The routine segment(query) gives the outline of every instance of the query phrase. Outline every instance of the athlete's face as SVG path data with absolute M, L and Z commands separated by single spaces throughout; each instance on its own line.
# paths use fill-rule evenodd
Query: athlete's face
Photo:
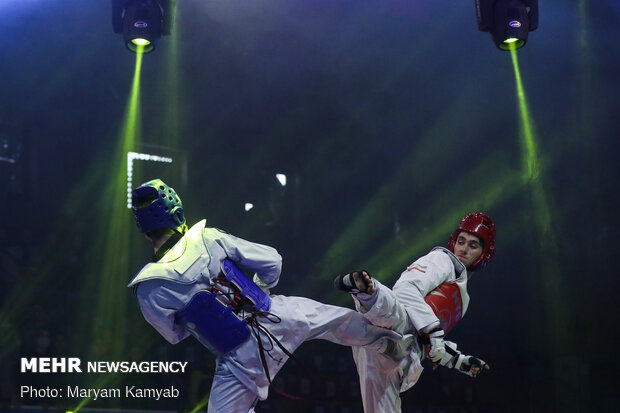
M 465 232 L 461 232 L 458 236 L 454 248 L 454 253 L 459 260 L 467 267 L 469 267 L 479 258 L 483 251 L 483 247 L 480 238 L 472 234 Z

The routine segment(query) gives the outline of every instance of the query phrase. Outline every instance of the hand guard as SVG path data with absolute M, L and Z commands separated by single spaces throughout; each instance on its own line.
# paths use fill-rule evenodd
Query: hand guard
M 488 366 L 484 361 L 473 356 L 467 356 L 458 351 L 455 343 L 448 341 L 444 341 L 446 352 L 450 357 L 449 362 L 443 365 L 447 367 L 456 369 L 458 371 L 471 377 L 476 377 L 484 370 L 489 370 Z
M 488 370 L 488 365 L 484 361 L 477 358 L 473 356 L 467 356 L 460 354 L 456 360 L 454 368 L 463 373 L 471 377 L 477 377 L 484 369 Z
M 447 354 L 444 339 L 445 335 L 442 329 L 438 328 L 429 333 L 428 337 L 430 342 L 431 348 L 428 355 L 431 360 L 436 363 L 440 365 L 445 366 L 453 359 L 453 355 Z

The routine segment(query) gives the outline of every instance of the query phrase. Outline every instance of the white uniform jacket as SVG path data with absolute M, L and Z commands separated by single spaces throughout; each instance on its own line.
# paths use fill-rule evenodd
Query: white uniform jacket
M 222 260 L 229 258 L 243 270 L 255 272 L 254 282 L 263 289 L 274 287 L 278 281 L 281 269 L 281 257 L 274 248 L 241 239 L 213 228 L 206 228 L 204 219 L 192 227 L 158 262 L 148 263 L 128 285 L 138 286 L 136 294 L 144 317 L 165 339 L 174 344 L 188 336 L 189 332 L 175 322 L 175 312 L 184 308 L 197 292 L 208 288 L 211 280 L 220 273 Z M 377 351 L 384 349 L 388 338 L 398 339 L 400 335 L 390 330 L 374 326 L 359 313 L 350 309 L 324 304 L 307 298 L 271 295 L 271 312 L 279 317 L 279 322 L 271 322 L 263 315 L 257 318 L 284 347 L 292 352 L 304 341 L 312 339 L 322 339 L 349 346 L 367 346 Z M 247 393 L 264 400 L 268 394 L 269 382 L 261 361 L 256 337 L 252 335 L 235 349 L 217 358 L 217 366 L 208 411 L 247 412 L 252 403 L 247 401 Z M 273 379 L 288 357 L 277 345 L 266 358 L 268 370 Z
M 175 313 L 186 306 L 190 300 L 198 291 L 206 289 L 210 286 L 211 280 L 220 274 L 222 261 L 229 258 L 241 268 L 256 273 L 254 281 L 263 288 L 273 288 L 279 280 L 282 258 L 274 248 L 260 244 L 250 242 L 213 228 L 205 227 L 206 220 L 202 220 L 191 228 L 159 261 L 147 264 L 134 278 L 128 286 L 138 286 L 136 293 L 141 310 L 146 320 L 170 343 L 175 344 L 191 334 L 175 321 Z M 260 371 L 262 367 L 259 362 L 257 366 L 247 366 Z M 258 392 L 254 383 L 252 387 Z
M 417 334 L 421 330 L 431 325 L 439 325 L 439 320 L 429 305 L 425 302 L 424 297 L 444 282 L 456 282 L 459 288 L 463 305 L 462 316 L 466 312 L 469 302 L 469 297 L 467 291 L 467 272 L 463 264 L 448 250 L 442 247 L 435 247 L 426 255 L 413 262 L 401 275 L 391 290 L 375 280 L 376 295 L 358 294 L 355 298 L 356 308 L 374 324 L 392 329 L 402 334 L 410 333 Z M 422 349 L 415 344 L 408 365 L 398 367 L 403 374 L 400 390 L 402 392 L 413 386 L 417 381 L 423 369 L 421 365 Z M 361 376 L 365 374 L 358 368 Z

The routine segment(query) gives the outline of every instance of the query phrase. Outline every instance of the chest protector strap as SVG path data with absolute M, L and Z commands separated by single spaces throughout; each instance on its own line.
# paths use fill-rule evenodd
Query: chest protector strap
M 429 293 L 425 298 L 426 303 L 431 307 L 438 318 L 440 322 L 440 326 L 446 334 L 453 329 L 463 316 L 463 304 L 460 290 L 456 282 L 445 282 Z
M 223 355 L 236 348 L 248 339 L 250 335 L 248 320 L 256 317 L 256 313 L 268 311 L 271 303 L 269 296 L 265 293 L 244 275 L 233 262 L 227 259 L 222 264 L 224 279 L 219 280 L 219 284 L 233 292 L 225 294 L 215 283 L 209 290 L 202 290 L 195 294 L 187 305 L 176 313 L 175 320 L 192 334 L 203 345 L 216 355 Z

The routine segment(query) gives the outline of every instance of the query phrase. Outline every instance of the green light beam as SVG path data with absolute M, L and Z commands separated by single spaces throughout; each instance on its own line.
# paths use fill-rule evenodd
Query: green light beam
M 59 210 L 59 217 L 54 222 L 49 232 L 56 235 L 74 231 L 75 216 L 90 218 L 89 233 L 93 234 L 93 242 L 84 247 L 85 254 L 91 254 L 96 257 L 83 278 L 84 287 L 91 291 L 97 290 L 96 282 L 108 275 L 109 269 L 96 263 L 104 251 L 110 238 L 109 233 L 116 232 L 112 223 L 127 220 L 126 227 L 133 228 L 125 208 L 120 218 L 120 211 L 116 211 L 117 220 L 111 212 L 118 203 L 118 199 L 114 199 L 118 194 L 123 193 L 122 203 L 126 192 L 123 160 L 126 148 L 131 148 L 134 135 L 139 135 L 140 128 L 139 115 L 139 84 L 142 59 L 142 54 L 137 53 L 132 86 L 121 131 L 122 140 L 113 156 L 103 151 L 98 158 L 93 161 L 78 183 L 67 196 L 63 205 Z M 36 269 L 29 277 L 24 277 L 24 282 L 17 285 L 16 291 L 42 291 L 48 282 L 74 282 L 74 275 L 58 276 L 59 267 L 66 268 L 66 255 L 59 253 L 57 244 L 49 244 L 50 252 L 41 254 L 44 258 L 34 264 Z M 2 313 L 11 320 L 26 312 L 31 305 L 32 294 L 10 294 L 2 304 Z M 91 302 L 84 303 L 89 310 L 80 312 L 76 318 L 82 318 L 78 324 L 89 328 L 94 325 L 102 325 L 99 314 L 95 312 Z M 75 350 L 86 348 L 86 343 L 79 343 L 79 339 L 71 340 L 71 345 Z M 121 174 L 113 184 L 101 185 L 117 174 Z M 127 296 L 124 287 L 126 279 L 124 277 L 119 284 L 123 287 L 122 296 Z M 117 255 L 121 258 L 130 252 L 126 250 Z M 117 238 L 124 239 L 123 232 L 117 232 Z M 90 335 L 86 332 L 77 337 L 87 337 Z M 121 276 L 126 277 L 128 271 L 124 269 Z M 126 318 L 126 314 L 117 314 L 118 317 Z M 113 255 L 110 261 L 116 260 L 117 256 Z M 112 253 L 107 252 L 108 259 Z M 74 321 L 67 318 L 67 322 Z
M 377 248 L 372 249 L 372 253 L 364 257 L 361 263 L 351 264 L 350 269 L 357 268 L 360 264 L 378 280 L 390 285 L 415 258 L 424 254 L 434 245 L 446 245 L 449 236 L 466 212 L 477 210 L 488 211 L 499 204 L 507 202 L 522 193 L 524 187 L 521 178 L 521 172 L 510 166 L 506 159 L 506 154 L 501 152 L 492 153 L 471 172 L 453 182 L 443 190 L 441 197 L 425 201 L 426 205 L 413 220 L 404 224 L 397 237 L 392 236 L 387 239 L 372 241 Z M 325 299 L 331 303 L 344 305 L 350 302 L 350 298 L 337 291 L 330 291 Z M 338 274 L 328 268 L 318 275 L 319 280 L 324 286 Z M 367 223 L 360 234 L 359 242 L 366 242 L 364 234 L 374 231 Z M 488 170 L 494 170 L 493 180 L 488 179 Z
M 419 216 L 401 232 L 400 238 L 405 240 L 404 245 L 395 240 L 385 245 L 372 256 L 368 258 L 368 266 L 375 269 L 378 280 L 393 280 L 416 258 L 429 251 L 429 245 L 447 245 L 448 238 L 463 217 L 467 212 L 477 210 L 488 211 L 495 206 L 515 196 L 521 191 L 522 187 L 519 183 L 519 174 L 512 169 L 493 159 L 495 154 L 490 154 L 488 159 L 465 178 L 454 182 L 452 186 L 446 189 L 441 199 L 427 205 L 428 212 Z M 496 173 L 492 180 L 483 181 L 483 177 L 488 174 L 488 169 L 494 169 Z M 474 191 L 469 190 L 468 182 L 485 183 L 478 185 Z
M 125 295 L 119 295 L 120 289 L 124 290 L 126 278 L 129 271 L 129 230 L 132 225 L 128 222 L 130 218 L 125 207 L 127 159 L 125 154 L 132 151 L 135 139 L 141 135 L 140 102 L 140 78 L 143 55 L 140 45 L 136 54 L 136 62 L 131 91 L 124 121 L 121 129 L 119 146 L 115 155 L 111 173 L 115 178 L 110 181 L 104 192 L 103 204 L 107 206 L 104 220 L 107 232 L 103 232 L 105 241 L 102 251 L 102 259 L 99 281 L 97 290 L 99 298 L 96 315 L 99 323 L 94 323 L 93 342 L 101 338 L 114 347 L 112 354 L 122 355 L 124 347 L 124 335 L 123 328 L 125 317 Z
M 355 216 L 318 261 L 314 269 L 310 271 L 312 283 L 325 283 L 339 272 L 356 268 L 361 264 L 365 265 L 367 257 L 374 254 L 377 246 L 382 244 L 386 235 L 384 229 L 392 227 L 394 218 L 393 210 L 395 205 L 420 209 L 426 214 L 439 214 L 437 208 L 423 206 L 430 201 L 426 196 L 436 182 L 433 177 L 442 175 L 446 165 L 457 165 L 462 158 L 462 151 L 470 149 L 471 142 L 477 139 L 476 132 L 472 130 L 472 136 L 463 136 L 463 124 L 484 124 L 486 113 L 472 108 L 471 96 L 477 92 L 477 84 L 470 82 L 459 90 L 459 94 L 454 96 L 449 106 L 423 136 L 412 139 L 412 148 L 392 176 L 387 178 L 376 194 L 360 208 Z M 454 150 L 444 152 L 438 144 L 447 136 L 462 136 Z M 506 166 L 514 163 L 508 155 L 499 153 L 495 155 L 505 163 L 497 165 L 487 159 L 487 164 L 493 164 L 492 169 L 503 170 Z M 413 225 L 417 228 L 426 227 L 423 222 L 434 221 L 438 217 L 424 215 L 426 219 L 412 224 L 406 223 L 401 226 Z M 454 199 L 472 199 L 466 191 Z M 488 182 L 488 174 L 479 176 L 480 182 Z M 468 181 L 460 187 L 467 188 L 475 185 Z M 441 162 L 437 162 L 437 156 L 441 156 Z M 362 263 L 359 257 L 365 257 Z M 297 294 L 304 294 L 301 289 Z
M 126 301 L 124 293 L 126 277 L 129 272 L 129 242 L 130 217 L 125 207 L 127 159 L 125 154 L 132 151 L 135 139 L 141 135 L 140 100 L 140 78 L 143 55 L 140 45 L 136 54 L 136 62 L 131 91 L 124 121 L 121 129 L 119 145 L 115 155 L 111 173 L 115 178 L 111 180 L 104 191 L 105 197 L 102 201 L 107 207 L 105 213 L 104 245 L 102 249 L 102 257 L 97 290 L 99 298 L 96 315 L 98 322 L 94 323 L 94 329 L 92 333 L 93 343 L 102 338 L 113 346 L 112 354 L 121 356 L 124 349 L 124 328 Z
M 534 205 L 536 222 L 546 247 L 551 249 L 557 254 L 557 239 L 552 228 L 552 221 L 550 208 L 540 171 L 540 157 L 538 153 L 534 128 L 531 118 L 526 96 L 521 77 L 516 50 L 512 49 L 511 54 L 515 75 L 519 111 L 520 127 L 524 164 L 523 177 L 525 183 L 530 182 Z
M 513 48 L 510 50 L 515 74 L 520 117 L 520 125 L 523 145 L 525 154 L 524 159 L 524 181 L 538 180 L 539 176 L 539 163 L 534 135 L 533 128 L 523 87 L 517 57 L 517 51 Z
M 85 315 L 80 325 L 90 328 L 90 348 L 95 357 L 104 357 L 114 360 L 120 360 L 127 354 L 125 341 L 128 297 L 126 293 L 127 277 L 130 271 L 130 241 L 131 217 L 126 208 L 127 153 L 132 151 L 136 139 L 141 133 L 140 104 L 140 79 L 143 55 L 142 47 L 138 47 L 132 85 L 127 104 L 125 114 L 119 133 L 119 140 L 111 162 L 106 169 L 108 176 L 113 176 L 99 193 L 100 198 L 92 202 L 101 208 L 94 251 L 98 257 L 92 261 L 93 267 L 87 272 L 91 275 L 87 288 L 92 288 L 96 293 L 91 312 Z M 100 388 L 115 378 L 114 374 L 108 374 L 97 381 L 93 388 Z M 74 411 L 78 411 L 90 402 L 90 398 L 81 401 Z
M 109 373 L 100 377 L 96 381 L 91 388 L 100 389 L 107 387 L 112 383 L 116 382 L 119 376 L 119 373 Z M 87 397 L 82 399 L 78 405 L 74 408 L 66 413 L 76 413 L 80 411 L 91 399 L 91 397 Z
M 544 180 L 539 168 L 540 156 L 537 150 L 537 138 L 531 117 L 520 73 L 516 50 L 511 50 L 511 54 L 515 75 L 520 120 L 520 124 L 524 163 L 523 178 L 531 190 L 533 215 L 538 238 L 540 280 L 539 285 L 543 294 L 543 305 L 546 324 L 547 352 L 554 355 L 555 376 L 559 378 L 565 373 L 559 362 L 562 356 L 575 354 L 575 346 L 576 338 L 573 332 L 571 310 L 562 286 L 562 272 L 559 262 L 558 240 L 553 227 L 552 218 L 552 208 L 549 194 L 545 190 Z M 563 384 L 561 380 L 555 380 L 555 399 L 568 407 L 577 403 L 575 396 L 574 388 Z M 538 311 L 532 314 L 532 323 L 539 331 L 541 315 Z M 534 345 L 541 345 L 538 339 Z
M 206 394 L 198 403 L 189 413 L 196 413 L 199 411 L 208 404 L 210 396 L 210 392 Z

